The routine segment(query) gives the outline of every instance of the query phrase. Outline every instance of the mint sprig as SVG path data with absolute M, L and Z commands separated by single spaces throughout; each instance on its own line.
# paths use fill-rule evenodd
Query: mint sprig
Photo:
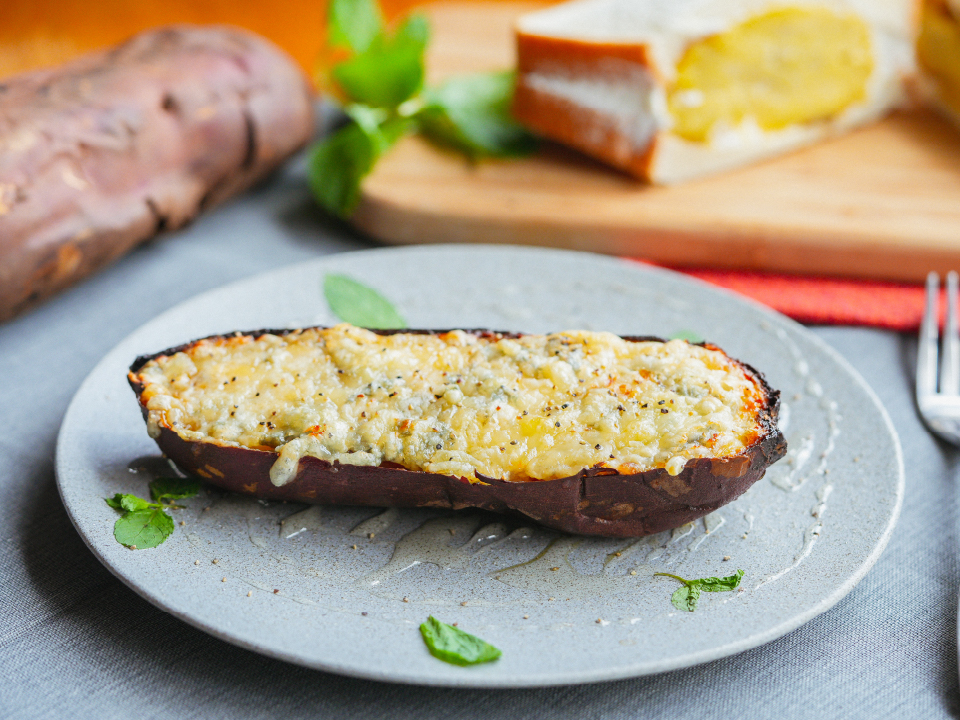
M 674 592 L 671 598 L 671 602 L 678 610 L 692 612 L 696 610 L 700 596 L 701 591 L 712 592 L 720 592 L 731 591 L 738 587 L 744 571 L 738 569 L 735 575 L 720 578 L 712 577 L 688 580 L 674 574 L 657 572 L 653 576 L 666 576 L 684 584 Z
M 420 626 L 421 635 L 431 655 L 445 662 L 462 666 L 478 664 L 493 661 L 501 657 L 503 651 L 479 638 L 429 616 L 427 621 Z
M 371 172 L 379 158 L 403 136 L 416 131 L 436 143 L 462 152 L 472 159 L 493 156 L 503 157 L 529 154 L 535 147 L 536 139 L 511 118 L 509 110 L 513 92 L 513 73 L 505 72 L 468 75 L 452 78 L 437 87 L 424 89 L 425 53 L 429 37 L 429 25 L 425 17 L 414 13 L 392 30 L 386 26 L 376 0 L 332 0 L 328 8 L 328 42 L 331 58 L 339 58 L 323 73 L 331 90 L 342 98 L 349 123 L 311 149 L 309 161 L 309 182 L 318 202 L 329 212 L 347 219 L 358 206 L 362 179 Z
M 121 544 L 131 549 L 143 549 L 156 547 L 165 541 L 174 531 L 174 523 L 172 517 L 165 511 L 170 508 L 180 508 L 184 506 L 173 504 L 173 500 L 190 497 L 197 494 L 201 487 L 199 481 L 189 478 L 161 477 L 151 482 L 149 486 L 152 502 L 131 494 L 117 493 L 112 498 L 105 498 L 105 502 L 111 507 L 123 513 L 114 526 L 114 537 Z

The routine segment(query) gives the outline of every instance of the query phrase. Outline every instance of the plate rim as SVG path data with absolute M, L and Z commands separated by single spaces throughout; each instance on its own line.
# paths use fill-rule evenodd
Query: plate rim
M 856 369 L 833 347 L 799 323 L 750 298 L 675 271 L 624 258 L 587 252 L 537 247 L 451 243 L 366 249 L 335 253 L 253 274 L 193 295 L 144 322 L 105 352 L 77 388 L 64 414 L 57 436 L 54 464 L 58 493 L 70 520 L 84 543 L 104 567 L 147 602 L 217 639 L 262 655 L 301 666 L 345 676 L 388 683 L 438 687 L 505 689 L 587 684 L 653 675 L 698 665 L 731 656 L 776 640 L 829 610 L 850 593 L 873 567 L 886 548 L 900 517 L 905 493 L 905 468 L 900 440 L 890 417 L 878 396 Z M 444 251 L 467 252 L 513 252 L 531 255 L 588 256 L 591 260 L 631 266 L 639 271 L 664 276 L 719 293 L 734 302 L 758 311 L 768 319 L 798 332 L 852 377 L 879 415 L 892 440 L 897 472 L 892 510 L 882 534 L 854 572 L 848 575 L 827 595 L 811 607 L 766 630 L 751 634 L 736 641 L 664 659 L 652 659 L 610 670 L 579 671 L 542 677 L 527 675 L 510 678 L 479 676 L 465 673 L 461 676 L 439 675 L 431 678 L 400 672 L 384 675 L 381 671 L 330 662 L 314 662 L 293 652 L 258 643 L 177 608 L 163 595 L 152 594 L 101 553 L 82 528 L 83 517 L 78 517 L 65 495 L 65 469 L 61 466 L 64 437 L 81 395 L 102 367 L 118 349 L 147 326 L 182 311 L 183 307 L 194 303 L 207 296 L 309 265 L 319 266 L 346 256 L 378 254 L 433 254 Z

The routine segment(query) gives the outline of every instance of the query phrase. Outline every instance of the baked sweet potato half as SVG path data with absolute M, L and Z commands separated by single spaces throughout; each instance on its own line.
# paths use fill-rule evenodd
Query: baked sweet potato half
M 265 330 L 209 337 L 135 360 L 128 375 L 153 438 L 181 468 L 223 488 L 264 498 L 330 504 L 464 508 L 520 513 L 545 526 L 572 533 L 614 537 L 636 537 L 674 528 L 704 515 L 737 498 L 786 452 L 786 443 L 776 424 L 780 398 L 759 373 L 711 345 L 581 331 L 536 335 L 486 331 L 372 331 L 341 324 L 331 328 Z

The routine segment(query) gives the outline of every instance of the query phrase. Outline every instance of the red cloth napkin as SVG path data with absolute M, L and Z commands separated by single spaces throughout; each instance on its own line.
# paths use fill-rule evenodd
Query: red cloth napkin
M 852 325 L 870 326 L 903 331 L 914 331 L 919 328 L 924 308 L 924 289 L 923 285 L 880 281 L 803 276 L 760 272 L 689 268 L 671 268 L 709 283 L 732 290 L 758 301 L 800 322 L 813 324 Z M 636 258 L 631 258 L 640 262 L 647 262 Z

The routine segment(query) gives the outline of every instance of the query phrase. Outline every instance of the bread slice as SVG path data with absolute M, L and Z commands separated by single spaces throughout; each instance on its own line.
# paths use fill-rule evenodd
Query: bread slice
M 653 183 L 670 184 L 721 171 L 820 140 L 875 119 L 904 99 L 904 81 L 915 73 L 913 40 L 919 16 L 918 0 L 790 0 L 786 3 L 767 0 L 575 0 L 521 17 L 517 24 L 518 80 L 513 114 L 528 127 Z
M 927 0 L 924 4 L 920 32 L 917 44 L 918 57 L 923 76 L 921 85 L 924 99 L 938 108 L 960 127 L 960 0 Z

